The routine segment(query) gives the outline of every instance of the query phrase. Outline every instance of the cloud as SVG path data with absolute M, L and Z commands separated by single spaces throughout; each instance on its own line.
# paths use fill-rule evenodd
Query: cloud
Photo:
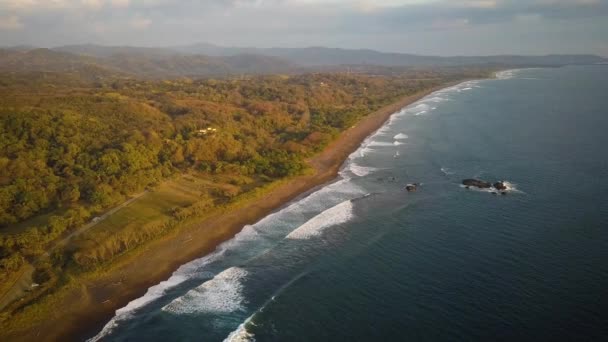
M 137 15 L 137 16 L 133 18 L 130 22 L 130 26 L 135 29 L 139 30 L 143 30 L 148 28 L 152 23 L 152 20 Z
M 19 17 L 15 15 L 11 15 L 11 16 L 4 17 L 0 17 L 0 30 L 18 30 L 24 27 L 24 26 Z
M 80 43 L 95 43 L 163 46 L 207 41 L 224 45 L 279 46 L 323 45 L 347 47 L 366 47 L 409 52 L 439 52 L 445 45 L 445 54 L 455 51 L 461 52 L 464 46 L 488 53 L 503 50 L 498 44 L 505 44 L 505 48 L 519 49 L 524 47 L 521 37 L 534 37 L 536 44 L 524 45 L 531 51 L 559 51 L 587 46 L 595 51 L 608 45 L 608 0 L 266 0 L 0 0 L 0 45 L 18 44 L 53 45 Z M 565 33 L 572 40 L 558 43 Z
M 111 0 L 111 3 L 112 7 L 117 8 L 125 8 L 129 7 L 130 3 L 130 0 Z
M 102 0 L 82 0 L 82 4 L 87 8 L 94 10 L 98 10 L 102 8 L 104 4 L 104 1 Z

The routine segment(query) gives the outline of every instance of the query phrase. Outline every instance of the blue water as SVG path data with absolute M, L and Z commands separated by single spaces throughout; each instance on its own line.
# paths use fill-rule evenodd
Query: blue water
M 278 341 L 473 340 L 602 340 L 608 336 L 608 166 L 608 66 L 579 66 L 554 69 L 526 69 L 504 74 L 499 79 L 467 82 L 431 95 L 398 113 L 347 160 L 338 180 L 246 229 L 211 255 L 182 266 L 170 279 L 150 289 L 147 294 L 122 309 L 95 338 L 107 341 L 211 341 L 234 340 Z M 473 177 L 491 181 L 504 180 L 510 185 L 506 195 L 463 188 L 460 180 Z M 402 187 L 409 182 L 422 183 L 416 193 L 406 193 Z

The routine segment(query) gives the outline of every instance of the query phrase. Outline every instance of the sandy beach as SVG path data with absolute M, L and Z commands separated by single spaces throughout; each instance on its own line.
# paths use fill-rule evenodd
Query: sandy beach
M 70 341 L 83 340 L 101 329 L 114 315 L 116 310 L 144 294 L 148 288 L 166 279 L 181 265 L 212 252 L 219 244 L 230 239 L 246 225 L 254 223 L 294 199 L 334 179 L 346 158 L 359 147 L 363 140 L 383 125 L 391 115 L 404 107 L 441 88 L 454 85 L 450 83 L 443 86 L 431 89 L 403 98 L 365 117 L 355 126 L 344 132 L 321 153 L 308 161 L 315 170 L 314 174 L 296 177 L 282 184 L 260 198 L 248 200 L 246 204 L 232 211 L 215 215 L 196 223 L 178 230 L 174 233 L 148 244 L 142 251 L 118 261 L 110 272 L 95 276 L 94 280 L 84 280 L 80 287 L 71 287 L 61 299 L 61 305 L 54 311 L 53 316 L 24 324 L 22 331 L 14 331 L 9 335 L 0 338 L 12 341 Z

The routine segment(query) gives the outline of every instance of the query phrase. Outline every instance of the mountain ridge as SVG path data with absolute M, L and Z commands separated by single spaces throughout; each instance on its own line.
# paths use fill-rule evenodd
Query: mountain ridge
M 608 59 L 594 55 L 565 55 L 555 54 L 539 56 L 507 55 L 479 56 L 433 56 L 375 51 L 371 49 L 352 49 L 317 47 L 295 48 L 279 48 L 227 47 L 205 43 L 168 47 L 109 46 L 90 44 L 61 46 L 52 48 L 38 48 L 26 46 L 9 47 L 0 49 L 0 71 L 10 72 L 21 71 L 66 72 L 81 72 L 93 77 L 100 75 L 117 74 L 151 78 L 182 77 L 218 77 L 242 74 L 266 74 L 311 71 L 344 70 L 339 68 L 346 66 L 359 66 L 358 70 L 364 69 L 393 68 L 463 67 L 486 66 L 509 68 L 542 66 L 549 67 L 576 64 L 594 64 L 607 63 Z

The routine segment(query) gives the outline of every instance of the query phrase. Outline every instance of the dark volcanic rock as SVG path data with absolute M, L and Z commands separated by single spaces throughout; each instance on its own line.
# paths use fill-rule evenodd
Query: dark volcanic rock
M 407 184 L 405 188 L 408 192 L 413 192 L 417 190 L 417 184 Z
M 472 186 L 480 188 L 488 188 L 492 187 L 492 184 L 491 183 L 476 179 L 466 179 L 462 181 L 462 184 L 466 186 Z
M 506 190 L 507 188 L 503 182 L 497 182 L 493 184 L 494 188 L 496 188 L 498 190 Z

